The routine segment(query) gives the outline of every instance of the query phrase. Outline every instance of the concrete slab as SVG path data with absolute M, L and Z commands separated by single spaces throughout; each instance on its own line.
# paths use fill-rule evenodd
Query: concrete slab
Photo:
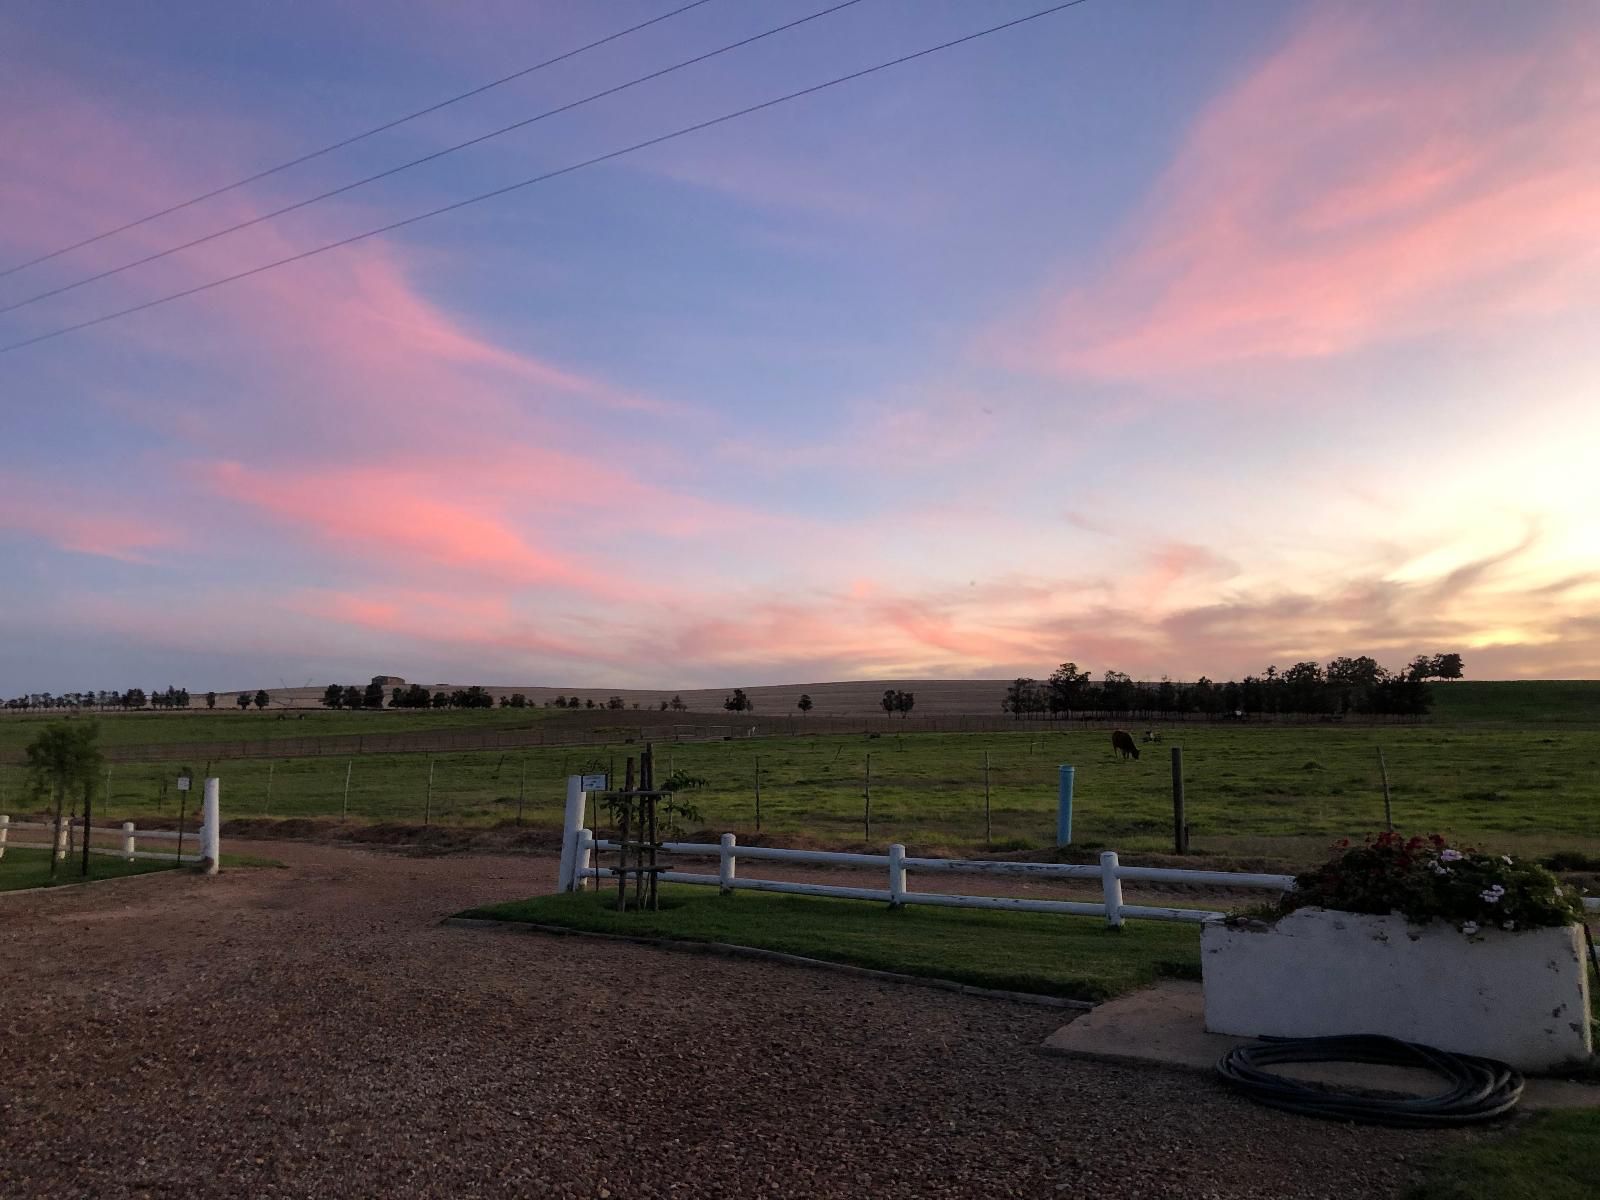
M 1202 984 L 1188 981 L 1166 981 L 1101 1005 L 1057 1030 L 1040 1047 L 1049 1053 L 1209 1073 L 1227 1051 L 1254 1039 L 1209 1033 L 1205 1030 Z M 1425 1095 L 1437 1091 L 1438 1077 L 1411 1069 L 1358 1064 L 1294 1065 L 1281 1070 L 1286 1077 L 1400 1095 Z M 1529 1110 L 1600 1107 L 1600 1086 L 1555 1079 L 1529 1078 L 1520 1106 Z

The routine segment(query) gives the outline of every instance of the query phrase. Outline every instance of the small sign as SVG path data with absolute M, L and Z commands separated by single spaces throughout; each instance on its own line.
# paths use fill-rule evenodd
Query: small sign
M 178 791 L 186 791 L 190 790 L 191 781 L 189 776 L 185 775 L 180 775 L 177 779 L 176 785 Z
M 581 775 L 581 790 L 585 792 L 602 792 L 607 790 L 607 774 Z

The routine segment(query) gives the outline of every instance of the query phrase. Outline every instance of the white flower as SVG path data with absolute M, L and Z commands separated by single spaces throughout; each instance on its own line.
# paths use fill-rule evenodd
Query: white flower
M 1447 848 L 1440 851 L 1439 859 L 1444 862 L 1453 862 L 1464 858 L 1461 852 L 1451 848 Z
M 1501 860 L 1508 865 L 1513 865 L 1513 858 L 1509 855 L 1502 855 Z
M 1501 897 L 1505 894 L 1505 890 L 1503 886 L 1497 884 L 1480 893 L 1480 897 L 1484 902 L 1492 904 L 1497 903 Z
M 1479 926 L 1477 922 L 1468 920 L 1461 925 L 1461 932 L 1469 936 L 1475 934 L 1479 931 Z

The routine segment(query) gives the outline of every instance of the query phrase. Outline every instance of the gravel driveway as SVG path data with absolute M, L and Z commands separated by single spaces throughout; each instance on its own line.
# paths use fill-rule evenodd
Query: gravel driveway
M 288 861 L 290 870 L 232 870 L 213 880 L 165 875 L 0 899 L 0 1197 L 41 1196 L 1017 1196 L 1355 1198 L 1395 1196 L 1421 1158 L 1449 1138 L 1313 1122 L 1238 1102 L 1200 1077 L 1044 1057 L 1034 1049 L 1063 1019 L 1057 1012 L 765 963 L 715 959 L 609 943 L 440 928 L 438 919 L 468 905 L 547 889 L 549 860 L 482 856 L 419 859 L 307 844 L 234 845 Z

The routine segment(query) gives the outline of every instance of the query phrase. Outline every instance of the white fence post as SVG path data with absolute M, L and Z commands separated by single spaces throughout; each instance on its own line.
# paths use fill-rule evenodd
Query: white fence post
M 67 853 L 70 820 L 62 817 L 57 823 L 55 833 L 55 856 L 57 860 L 65 860 Z
M 561 855 L 558 873 L 558 892 L 568 892 L 574 890 L 574 870 L 579 832 L 582 828 L 586 794 L 581 790 L 582 780 L 580 776 L 570 775 L 567 780 L 566 804 Z
M 10 819 L 8 814 L 0 814 L 0 859 L 3 859 L 5 851 Z
M 1122 911 L 1123 903 L 1121 881 L 1118 871 L 1119 861 L 1117 853 L 1113 851 L 1103 851 L 1100 856 L 1102 883 L 1107 925 L 1111 928 L 1120 928 L 1123 923 Z
M 123 857 L 128 861 L 133 861 L 135 856 L 135 824 L 131 821 L 124 821 L 122 825 L 122 849 Z
M 905 848 L 903 844 L 896 843 L 890 845 L 888 851 L 889 890 L 891 906 L 897 908 L 903 905 L 906 888 Z
M 587 891 L 589 878 L 585 873 L 592 868 L 594 840 L 592 831 L 583 827 L 579 832 L 574 868 L 573 891 Z M 598 880 L 595 887 L 598 891 Z
M 214 875 L 218 872 L 220 860 L 220 805 L 219 801 L 220 781 L 216 776 L 205 779 L 203 798 L 203 822 L 200 836 L 201 866 L 205 874 Z
M 734 883 L 736 876 L 736 836 L 731 833 L 723 833 L 720 838 L 719 871 L 719 890 L 722 895 L 729 895 L 734 889 Z

